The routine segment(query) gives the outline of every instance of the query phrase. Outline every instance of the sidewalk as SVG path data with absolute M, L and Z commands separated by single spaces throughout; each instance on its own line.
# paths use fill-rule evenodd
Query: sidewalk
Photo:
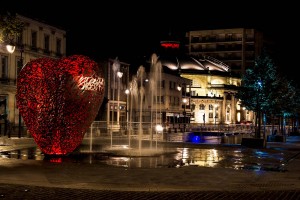
M 226 168 L 195 167 L 191 166 L 178 168 L 151 168 L 132 169 L 116 167 L 90 164 L 64 162 L 62 163 L 37 162 L 36 160 L 25 160 L 0 158 L 0 194 L 13 188 L 23 188 L 23 194 L 26 187 L 35 192 L 42 191 L 47 192 L 51 191 L 55 193 L 60 190 L 63 194 L 76 191 L 81 198 L 84 193 L 92 195 L 97 193 L 105 194 L 109 191 L 113 194 L 130 194 L 140 192 L 159 192 L 160 195 L 168 193 L 174 195 L 178 192 L 196 197 L 199 197 L 204 194 L 221 194 L 227 198 L 238 193 L 243 194 L 253 194 L 270 195 L 279 192 L 273 199 L 279 199 L 279 193 L 285 195 L 293 195 L 300 198 L 300 137 L 294 137 L 289 137 L 285 143 L 272 142 L 267 144 L 267 148 L 278 150 L 279 153 L 282 149 L 294 152 L 293 156 L 285 162 L 287 170 L 283 172 L 275 171 L 238 170 Z M 15 143 L 11 146 L 26 145 L 32 145 L 31 139 L 11 139 Z M 0 146 L 0 151 L 8 147 L 4 146 Z

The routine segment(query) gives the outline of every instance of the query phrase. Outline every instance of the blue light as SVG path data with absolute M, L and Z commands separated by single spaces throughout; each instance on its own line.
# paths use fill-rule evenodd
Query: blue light
M 201 141 L 201 137 L 196 135 L 191 135 L 191 142 L 194 143 L 200 143 Z

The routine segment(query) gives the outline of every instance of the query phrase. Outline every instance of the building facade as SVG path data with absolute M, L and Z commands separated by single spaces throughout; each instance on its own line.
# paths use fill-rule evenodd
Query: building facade
M 182 87 L 181 107 L 185 108 L 182 113 L 185 117 L 184 123 L 187 122 L 186 128 L 194 128 L 208 126 L 212 127 L 213 126 L 220 127 L 239 124 L 250 124 L 254 122 L 255 114 L 253 111 L 246 110 L 241 103 L 235 96 L 238 91 L 241 84 L 240 72 L 236 74 L 232 72 L 231 66 L 211 56 L 198 54 L 193 56 L 180 52 L 180 43 L 177 41 L 167 40 L 160 43 L 163 49 L 159 59 L 162 64 L 164 71 L 170 71 L 190 81 L 186 82 L 181 82 L 177 79 L 176 83 Z M 177 128 L 175 123 L 172 127 Z
M 185 39 L 185 50 L 188 55 L 195 56 L 209 56 L 219 60 L 224 63 L 231 67 L 231 73 L 240 74 L 244 74 L 247 67 L 253 65 L 255 57 L 259 55 L 264 47 L 267 47 L 270 43 L 262 32 L 255 29 L 239 28 L 234 28 L 232 29 L 225 29 L 203 30 L 187 31 Z
M 197 126 L 214 125 L 242 124 L 247 123 L 252 123 L 254 118 L 254 113 L 247 110 L 242 106 L 240 100 L 235 97 L 235 95 L 238 91 L 241 84 L 241 78 L 238 76 L 233 76 L 230 72 L 230 67 L 223 63 L 211 57 L 206 56 L 201 58 L 197 57 L 183 56 L 176 56 L 176 59 L 171 60 L 170 58 L 167 59 L 161 58 L 164 67 L 179 73 L 181 77 L 188 79 L 191 82 L 185 83 L 178 82 L 178 84 L 184 86 L 182 96 L 183 99 L 187 98 L 186 102 L 182 101 L 184 106 L 189 109 L 185 113 L 188 118 L 188 122 Z
M 6 46 L 3 42 L 0 47 L 0 58 L 1 63 L 0 72 L 0 100 L 6 100 L 6 106 L 2 112 L 6 113 L 8 122 L 13 128 L 20 124 L 24 126 L 22 118 L 19 116 L 19 112 L 16 103 L 16 82 L 18 74 L 24 65 L 31 60 L 43 57 L 56 58 L 60 58 L 66 55 L 66 31 L 61 29 L 44 23 L 37 20 L 34 20 L 18 14 L 15 16 L 26 25 L 25 26 L 20 36 L 13 38 L 15 49 L 14 53 L 10 53 L 6 50 Z M 2 120 L 2 124 L 4 124 L 4 120 Z

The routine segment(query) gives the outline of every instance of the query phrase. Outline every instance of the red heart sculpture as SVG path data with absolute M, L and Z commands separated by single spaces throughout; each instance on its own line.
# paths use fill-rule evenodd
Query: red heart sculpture
M 60 59 L 40 58 L 31 61 L 23 67 L 17 79 L 17 91 L 16 100 L 19 111 L 28 129 L 42 152 L 49 155 L 65 155 L 75 150 L 82 142 L 84 135 L 95 118 L 102 103 L 104 97 L 105 83 L 102 72 L 97 63 L 85 56 L 79 55 L 71 56 Z

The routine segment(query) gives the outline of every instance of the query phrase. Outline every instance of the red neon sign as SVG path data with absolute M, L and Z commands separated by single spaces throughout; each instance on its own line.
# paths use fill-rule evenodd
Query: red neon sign
M 173 42 L 162 42 L 161 45 L 162 47 L 167 48 L 178 49 L 179 47 L 179 43 Z

